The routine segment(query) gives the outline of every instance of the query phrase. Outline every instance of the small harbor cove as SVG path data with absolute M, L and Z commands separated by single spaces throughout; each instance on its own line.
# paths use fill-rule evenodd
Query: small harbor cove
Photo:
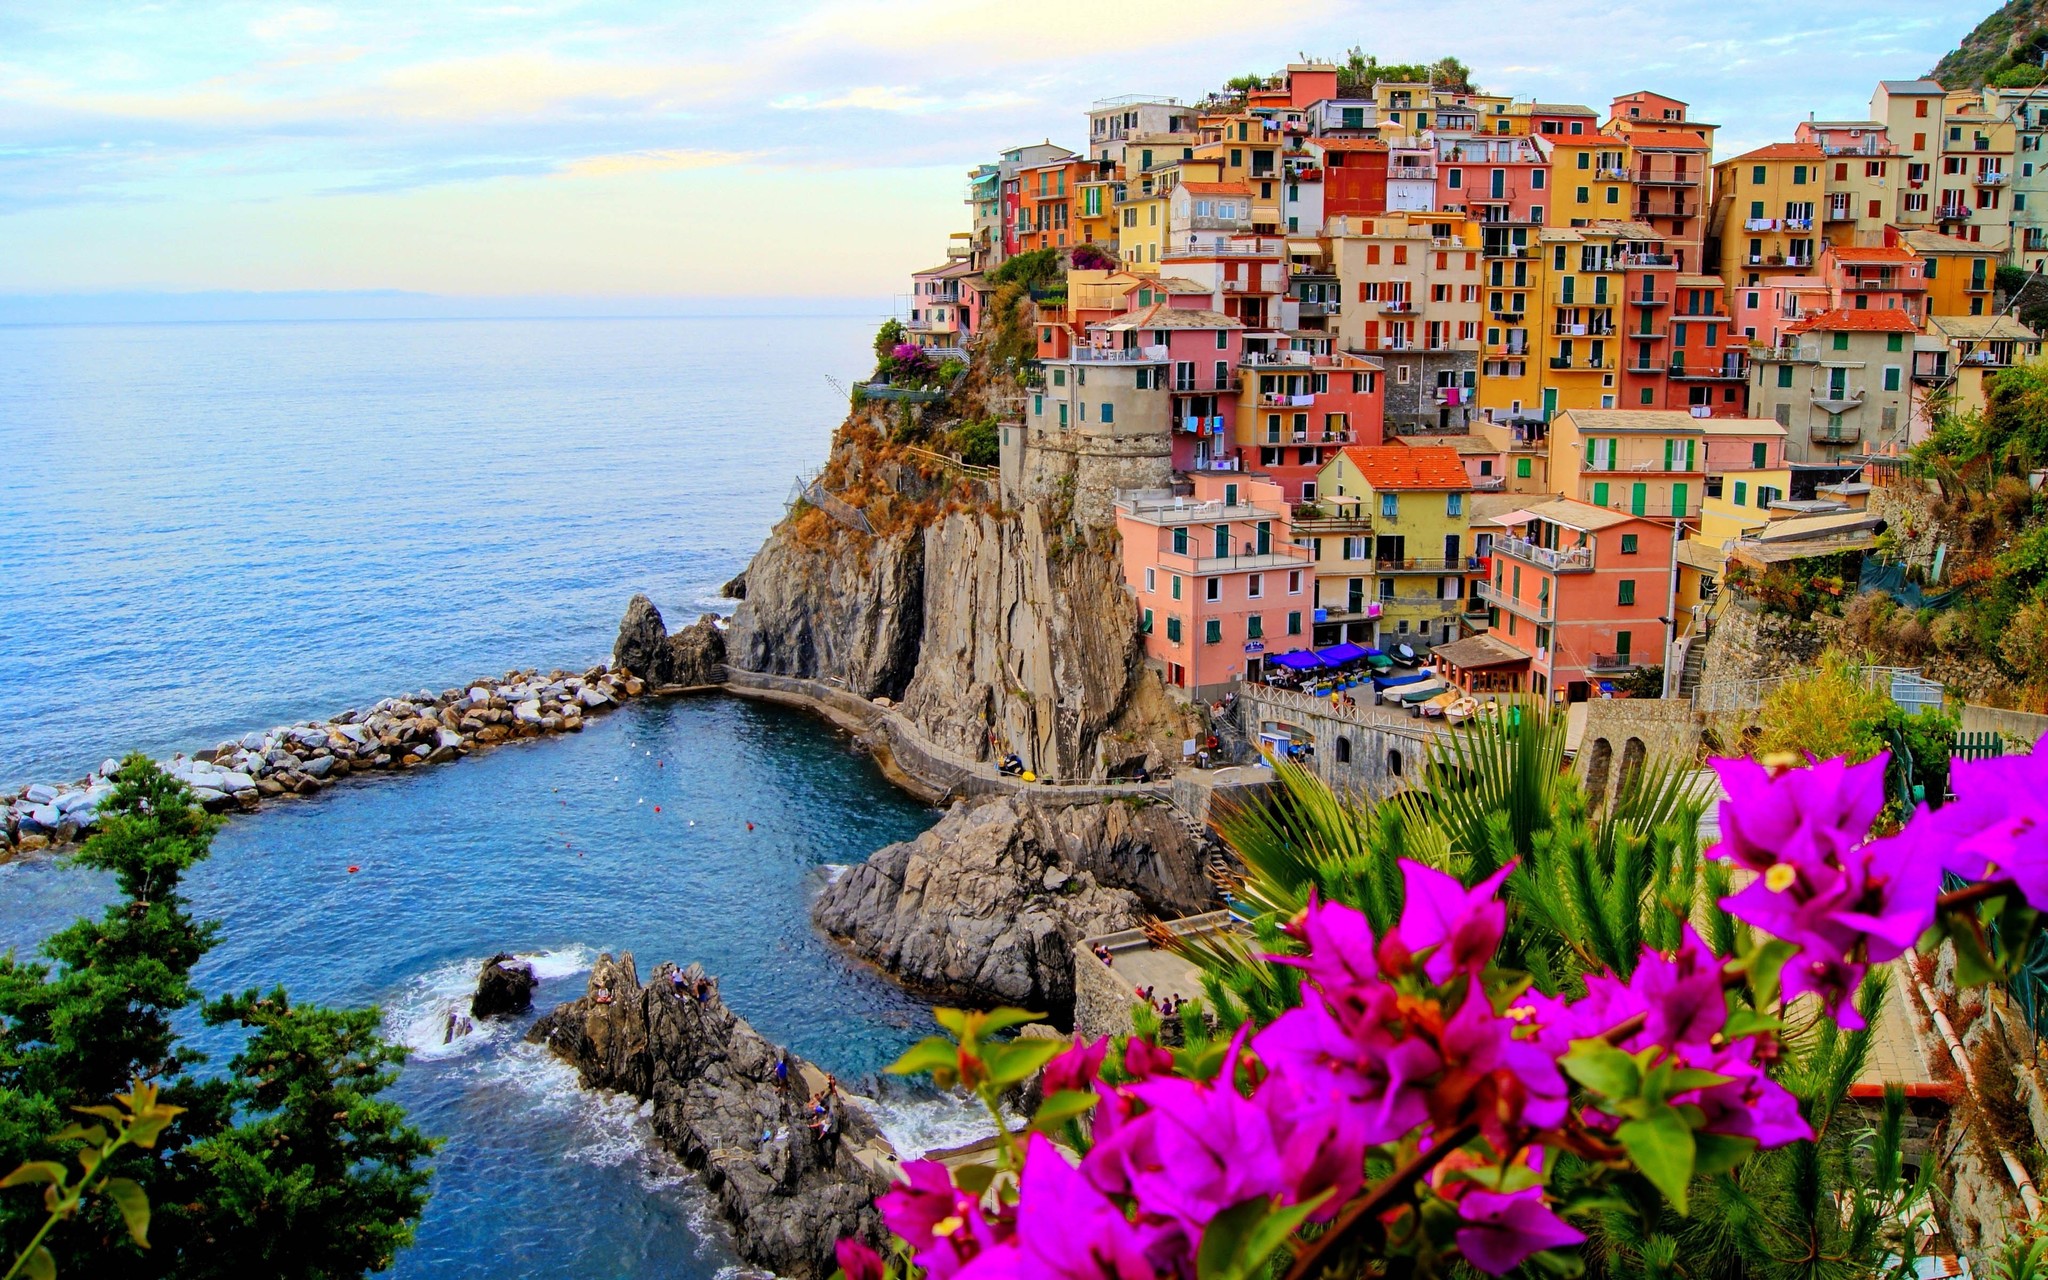
M 222 920 L 224 938 L 197 975 L 214 992 L 282 981 L 299 999 L 382 1006 L 388 1031 L 415 1051 L 393 1093 L 425 1130 L 446 1139 L 417 1245 L 400 1256 L 396 1276 L 497 1276 L 514 1257 L 526 1275 L 715 1276 L 734 1262 L 703 1191 L 653 1140 L 635 1103 L 579 1088 L 573 1070 L 521 1037 L 530 1019 L 480 1023 L 473 1034 L 444 1044 L 448 1010 L 466 1005 L 481 960 L 502 949 L 530 957 L 540 980 L 536 1012 L 582 995 L 590 966 L 602 950 L 700 964 L 718 976 L 723 997 L 764 1034 L 877 1097 L 876 1118 L 905 1153 L 979 1136 L 978 1114 L 946 1098 L 912 1094 L 874 1074 L 929 1026 L 925 1005 L 882 976 L 848 959 L 810 926 L 809 905 L 829 871 L 929 827 L 934 814 L 894 788 L 849 740 L 800 710 L 719 696 L 633 700 L 574 735 L 509 743 L 454 767 L 378 775 L 229 821 L 189 883 L 196 910 Z M 104 901 L 109 888 L 95 877 L 42 855 L 0 867 L 0 945 L 22 948 Z

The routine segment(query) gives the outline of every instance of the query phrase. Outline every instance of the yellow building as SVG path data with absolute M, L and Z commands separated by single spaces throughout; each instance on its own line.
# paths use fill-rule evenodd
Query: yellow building
M 1870 118 L 1882 125 L 1898 153 L 1900 174 L 1894 189 L 1895 206 L 1889 212 L 1893 226 L 1930 229 L 1934 224 L 1936 184 L 1933 178 L 1942 151 L 1944 90 L 1937 81 L 1925 80 L 1881 80 L 1872 95 Z
M 1820 146 L 1808 143 L 1778 143 L 1749 152 L 1715 165 L 1716 218 L 1721 247 L 1721 276 L 1730 287 L 1759 284 L 1763 277 L 1813 273 L 1820 228 L 1823 224 L 1825 153 Z
M 1942 124 L 1942 155 L 1928 186 L 1933 195 L 1935 228 L 2002 256 L 2011 244 L 2013 175 L 2017 130 L 2013 118 L 1994 101 L 1990 110 L 1977 90 L 1959 90 L 1946 94 Z
M 1552 226 L 1579 227 L 1597 220 L 1627 219 L 1637 200 L 1627 161 L 1627 145 L 1622 139 L 1595 131 L 1584 134 L 1547 135 L 1553 144 L 1549 222 Z
M 1994 314 L 1993 293 L 1999 256 L 1987 246 L 1934 231 L 1902 231 L 1898 237 L 1905 248 L 1922 259 L 1921 274 L 1926 284 L 1929 316 L 1982 316 Z
M 1532 494 L 1553 495 L 1557 492 L 1550 483 L 1550 452 L 1544 425 L 1539 417 L 1521 422 L 1498 421 L 1482 419 L 1473 423 L 1470 432 L 1499 453 L 1504 492 L 1512 494 Z
M 1120 184 L 1113 178 L 1097 178 L 1077 183 L 1074 207 L 1074 230 L 1076 243 L 1093 243 L 1114 246 L 1117 240 L 1117 223 L 1116 192 Z
M 1459 431 L 1470 423 L 1478 382 L 1484 261 L 1476 224 L 1461 214 L 1422 211 L 1366 216 L 1338 215 L 1325 226 L 1330 266 L 1338 277 L 1342 309 L 1330 327 L 1342 348 L 1376 356 L 1385 364 L 1385 420 L 1390 430 L 1442 429 Z
M 1317 609 L 1332 638 L 1381 646 L 1404 643 L 1421 647 L 1457 639 L 1466 571 L 1472 551 L 1469 520 L 1470 480 L 1456 448 L 1394 445 L 1345 448 L 1324 466 L 1318 477 L 1318 507 L 1328 519 L 1296 523 L 1294 537 L 1308 538 L 1317 558 Z

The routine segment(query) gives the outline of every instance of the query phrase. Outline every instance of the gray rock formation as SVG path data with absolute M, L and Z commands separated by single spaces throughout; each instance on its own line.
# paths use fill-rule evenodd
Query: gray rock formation
M 839 678 L 856 696 L 901 698 L 912 677 L 917 661 L 925 579 L 922 534 L 913 528 L 873 538 L 849 532 L 814 546 L 780 530 L 765 543 L 746 570 L 747 595 L 734 614 L 730 637 L 731 661 L 745 670 L 810 679 Z
M 1214 907 L 1214 890 L 1204 875 L 1205 846 L 1167 806 L 1118 803 L 1066 804 L 1022 793 L 974 804 L 957 803 L 935 827 L 910 841 L 887 846 L 828 885 L 813 906 L 814 919 L 823 929 L 906 984 L 934 996 L 973 1005 L 1018 1004 L 1066 1023 L 1074 1005 L 1072 946 L 1085 936 L 1136 926 L 1146 915 L 1181 916 Z
M 509 953 L 499 953 L 485 962 L 480 972 L 476 991 L 471 1002 L 471 1016 L 479 1018 L 523 1014 L 531 1008 L 533 990 L 538 983 L 531 964 Z
M 702 999 L 696 992 L 704 971 L 662 963 L 641 987 L 630 952 L 614 959 L 607 953 L 594 965 L 586 997 L 558 1007 L 539 1020 L 527 1036 L 575 1066 L 586 1086 L 618 1091 L 651 1102 L 654 1132 L 686 1165 L 703 1173 L 744 1261 L 793 1280 L 815 1280 L 834 1271 L 833 1244 L 848 1235 L 879 1243 L 882 1227 L 871 1200 L 888 1187 L 894 1157 L 872 1120 L 855 1103 L 835 1094 L 826 1101 L 830 1124 L 823 1132 L 812 1128 L 808 1102 L 825 1080 L 817 1069 L 788 1054 L 788 1078 L 778 1082 L 774 1066 L 784 1054 L 725 1006 L 712 985 Z
M 747 598 L 747 574 L 743 571 L 722 585 L 720 592 L 721 598 L 743 600 Z
M 702 614 L 697 622 L 670 635 L 659 611 L 645 594 L 632 597 L 622 621 L 614 649 L 614 664 L 655 686 L 673 685 L 694 686 L 723 683 L 726 652 L 726 639 L 715 614 Z

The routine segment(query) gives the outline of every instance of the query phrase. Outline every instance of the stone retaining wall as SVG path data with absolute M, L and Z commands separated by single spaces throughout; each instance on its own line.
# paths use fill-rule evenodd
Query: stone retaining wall
M 1260 685 L 1245 685 L 1240 691 L 1240 707 L 1248 738 L 1269 724 L 1280 724 L 1305 733 L 1314 747 L 1313 770 L 1336 790 L 1358 792 L 1376 800 L 1419 782 L 1431 743 L 1445 732 L 1438 722 L 1416 720 L 1409 724 L 1391 717 L 1406 714 L 1366 707 L 1372 694 L 1363 688 L 1355 693 L 1361 704 L 1356 712 L 1333 711 L 1329 700 Z
M 1672 759 L 1683 763 L 1696 760 L 1702 740 L 1701 726 L 1689 699 L 1604 699 L 1585 703 L 1585 723 L 1574 761 L 1574 770 L 1586 788 L 1589 801 L 1596 807 L 1610 800 L 1618 792 L 1622 778 L 1651 760 Z

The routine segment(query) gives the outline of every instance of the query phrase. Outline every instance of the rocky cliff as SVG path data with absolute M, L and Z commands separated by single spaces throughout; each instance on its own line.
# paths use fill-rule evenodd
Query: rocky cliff
M 825 1102 L 829 1123 L 818 1129 L 808 1103 L 826 1079 L 817 1069 L 771 1044 L 725 1006 L 701 968 L 661 964 L 642 988 L 630 952 L 598 959 L 585 998 L 557 1007 L 538 1021 L 527 1036 L 575 1066 L 586 1086 L 623 1092 L 652 1103 L 651 1122 L 658 1137 L 688 1166 L 703 1172 L 743 1260 L 794 1280 L 810 1280 L 832 1274 L 834 1242 L 848 1235 L 879 1242 L 882 1228 L 871 1200 L 888 1187 L 894 1155 L 865 1111 L 835 1092 Z M 777 1062 L 787 1059 L 786 1077 L 778 1079 Z
M 1974 89 L 1988 82 L 2017 87 L 2041 84 L 2040 70 L 2044 51 L 2048 51 L 2048 3 L 2043 0 L 2010 0 L 1986 17 L 1931 69 L 1930 76 L 1948 89 Z
M 746 593 L 727 635 L 731 662 L 745 670 L 828 681 L 864 698 L 889 697 L 936 745 L 971 759 L 988 760 L 1014 750 L 1040 775 L 1059 780 L 1097 779 L 1143 758 L 1156 770 L 1177 759 L 1176 743 L 1196 730 L 1185 709 L 1174 706 L 1141 663 L 1135 601 L 1125 586 L 1114 532 L 1081 529 L 1052 504 L 1034 504 L 1020 512 L 1001 508 L 987 482 L 956 475 L 890 442 L 887 415 L 860 409 L 843 425 L 817 486 L 846 510 L 800 503 L 773 533 L 745 572 Z
M 1147 915 L 1180 916 L 1212 908 L 1216 894 L 1205 874 L 1207 845 L 1168 805 L 1115 802 L 1072 805 L 1026 792 L 974 804 L 958 803 L 934 828 L 907 842 L 888 846 L 826 887 L 813 908 L 819 926 L 906 984 L 938 998 L 976 1005 L 1012 1004 L 1042 1011 L 1065 1024 L 1074 1005 L 1072 948 L 1083 937 L 1137 926 Z
M 624 616 L 614 650 L 614 665 L 655 686 L 699 686 L 723 682 L 727 645 L 716 614 L 702 614 L 697 622 L 670 635 L 658 609 L 646 595 L 634 595 Z

